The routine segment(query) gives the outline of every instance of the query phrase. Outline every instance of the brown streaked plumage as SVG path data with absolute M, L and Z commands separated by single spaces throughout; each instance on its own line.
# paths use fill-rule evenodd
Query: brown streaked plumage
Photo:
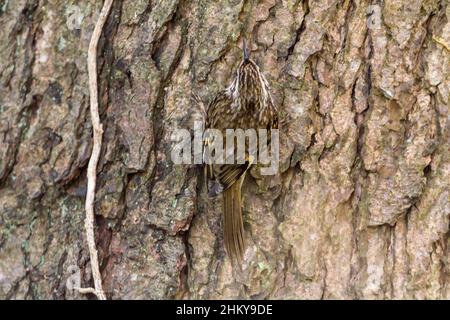
M 249 53 L 244 42 L 244 53 L 243 58 L 229 87 L 218 94 L 208 107 L 206 113 L 206 128 L 221 130 L 225 138 L 225 129 L 267 129 L 278 128 L 278 116 L 269 89 L 268 82 L 255 62 L 249 57 Z M 242 164 L 219 164 L 205 165 L 206 173 L 208 180 L 208 192 L 211 197 L 223 193 L 224 235 L 224 241 L 226 250 L 232 261 L 242 262 L 245 246 L 245 241 L 241 202 L 241 188 L 246 172 L 252 165 L 247 153 L 246 162 Z M 208 147 L 207 141 L 204 148 Z

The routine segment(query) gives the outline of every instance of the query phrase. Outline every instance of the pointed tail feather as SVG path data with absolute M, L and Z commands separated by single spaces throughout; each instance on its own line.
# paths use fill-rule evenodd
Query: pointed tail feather
M 223 196 L 224 227 L 224 239 L 225 247 L 232 262 L 236 261 L 240 264 L 242 261 L 245 248 L 243 219 L 241 205 L 241 185 L 245 175 L 245 174 L 229 188 L 224 191 Z

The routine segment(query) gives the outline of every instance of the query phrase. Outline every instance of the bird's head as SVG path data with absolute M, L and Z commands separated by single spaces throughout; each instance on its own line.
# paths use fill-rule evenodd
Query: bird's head
M 254 107 L 264 108 L 267 103 L 268 99 L 271 99 L 269 92 L 269 88 L 267 80 L 260 70 L 260 69 L 256 62 L 250 58 L 250 52 L 244 39 L 243 48 L 243 57 L 240 63 L 233 80 L 227 91 L 230 96 L 237 101 L 239 107 L 249 108 Z

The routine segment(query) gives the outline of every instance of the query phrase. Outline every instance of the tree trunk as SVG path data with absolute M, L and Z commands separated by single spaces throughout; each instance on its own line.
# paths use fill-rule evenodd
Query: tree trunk
M 449 223 L 450 207 L 449 95 L 450 91 L 450 7 L 447 1 L 393 0 L 379 1 L 219 0 L 115 0 L 99 45 L 99 103 L 104 130 L 95 205 L 97 245 L 105 293 L 110 299 L 168 298 L 379 299 L 450 299 Z M 101 1 L 0 0 L 0 299 L 66 299 L 93 298 L 69 289 L 79 279 L 82 287 L 93 286 L 83 222 L 87 165 L 92 147 L 92 138 L 86 58 L 90 37 L 102 5 Z M 232 267 L 224 251 L 220 199 L 207 198 L 201 169 L 193 165 L 176 165 L 169 159 L 174 143 L 170 137 L 177 128 L 188 128 L 199 113 L 190 96 L 195 93 L 208 102 L 228 84 L 242 56 L 240 47 L 243 36 L 250 42 L 252 58 L 259 63 L 269 82 L 284 124 L 281 129 L 280 174 L 262 179 L 248 175 L 243 186 L 243 205 L 247 244 L 242 271 Z

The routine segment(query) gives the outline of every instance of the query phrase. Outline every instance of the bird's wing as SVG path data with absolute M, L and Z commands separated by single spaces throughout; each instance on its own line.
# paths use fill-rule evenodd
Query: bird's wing
M 208 194 L 211 196 L 216 196 L 229 188 L 243 175 L 250 165 L 250 161 L 247 161 L 243 164 L 227 164 L 205 163 L 205 172 L 208 182 Z M 228 128 L 233 128 L 232 124 L 232 120 L 228 118 L 229 114 L 230 106 L 232 102 L 224 90 L 223 92 L 219 93 L 209 106 L 207 112 L 207 116 L 206 129 L 211 128 L 217 129 L 222 131 Z M 211 150 L 214 141 L 212 136 L 206 136 L 204 140 L 204 152 L 210 154 L 214 150 Z

